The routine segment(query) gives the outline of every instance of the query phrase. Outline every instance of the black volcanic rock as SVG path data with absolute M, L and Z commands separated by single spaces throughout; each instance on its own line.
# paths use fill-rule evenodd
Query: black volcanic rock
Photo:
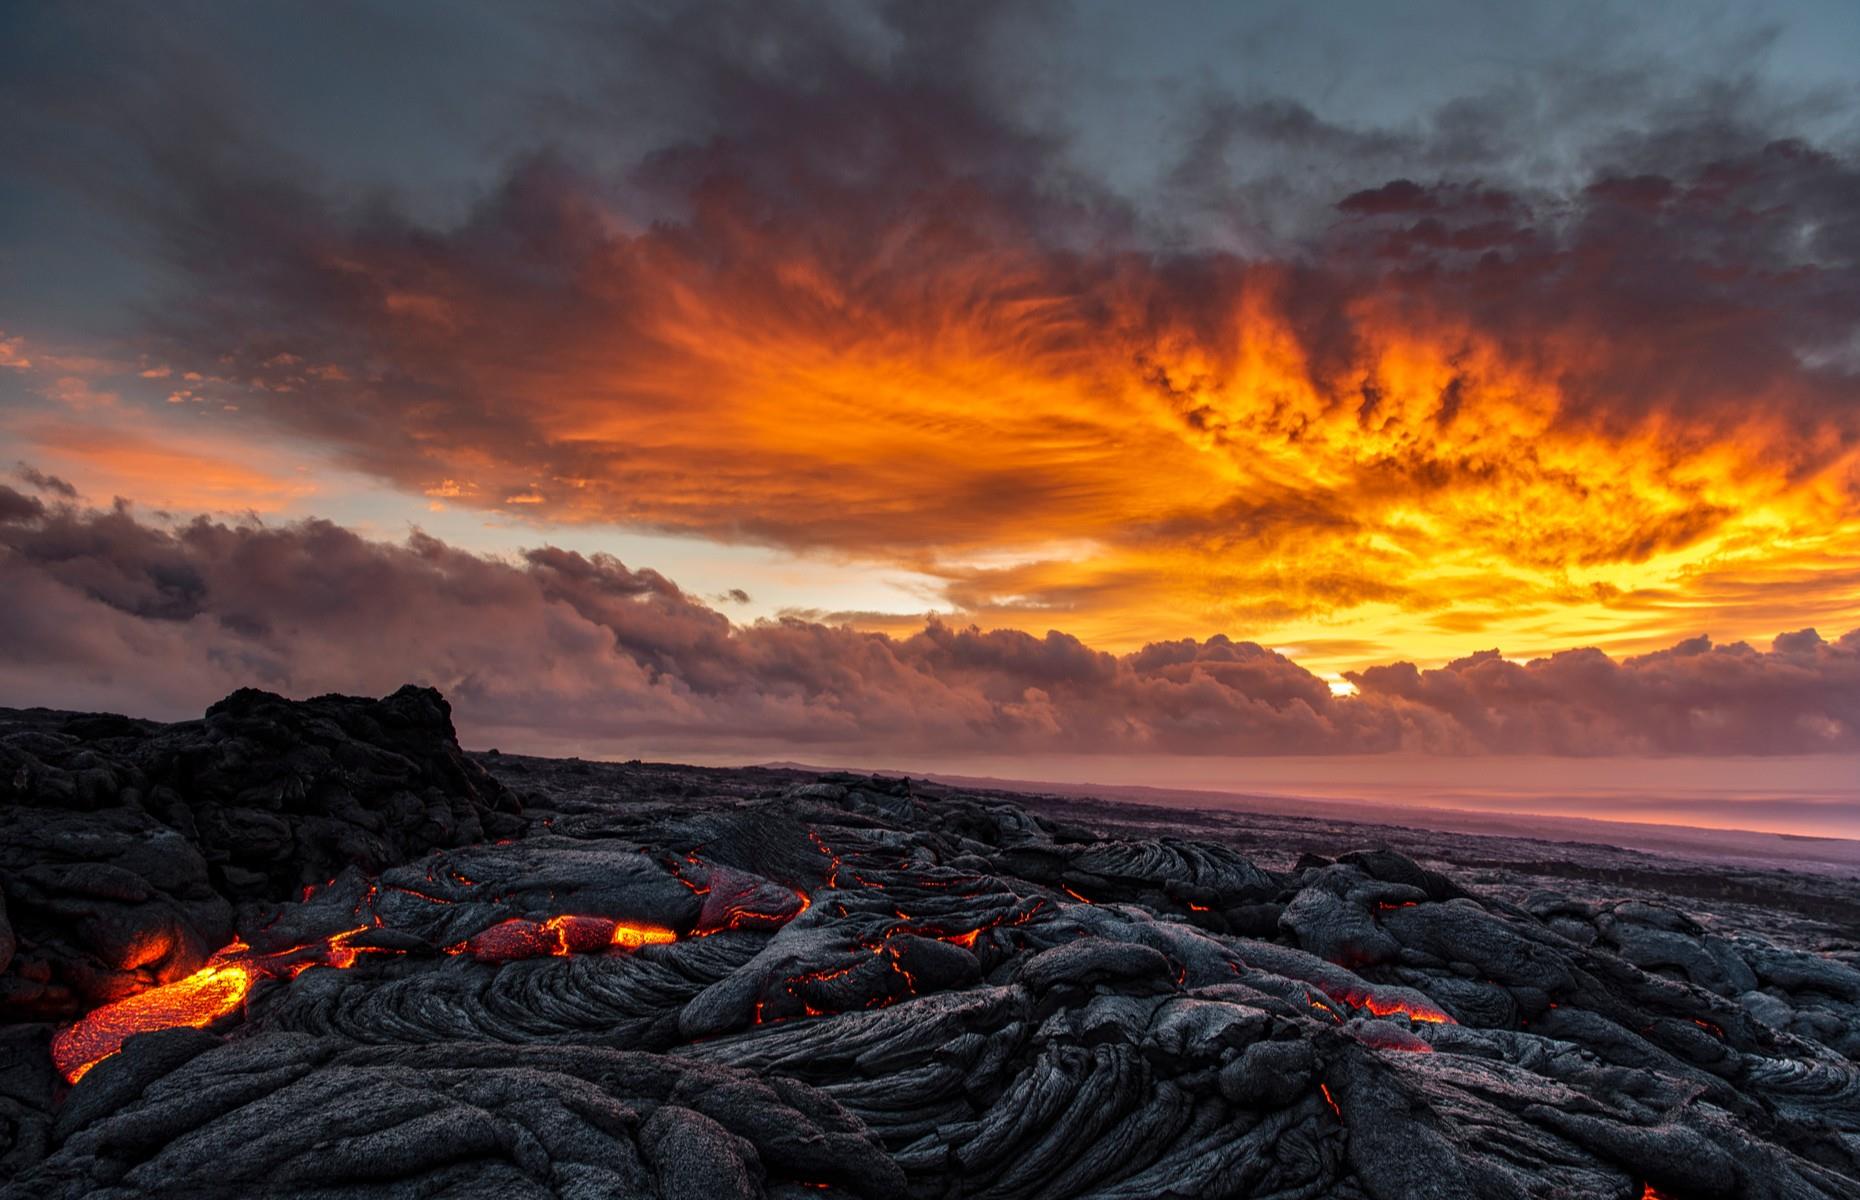
M 769 1175 L 827 1184 L 857 1179 L 859 1194 L 883 1200 L 903 1196 L 903 1174 L 837 1104 L 815 1089 L 791 1083 L 772 1085 L 742 1071 L 685 1058 L 597 1047 L 459 1042 L 387 1048 L 297 1034 L 220 1044 L 191 1030 L 150 1038 L 99 1068 L 71 1103 L 85 1108 L 62 1141 L 63 1155 L 20 1183 L 48 1194 L 97 1196 L 558 1196 L 758 1196 Z
M 331 695 L 296 703 L 259 690 L 242 689 L 209 708 L 203 721 L 171 727 L 139 755 L 155 789 L 149 806 L 178 828 L 193 827 L 222 891 L 238 899 L 280 899 L 351 864 L 371 873 L 438 847 L 463 845 L 520 831 L 519 808 L 505 788 L 459 750 L 445 699 L 435 689 L 407 686 L 379 701 Z
M 290 898 L 352 866 L 372 874 L 441 846 L 459 846 L 521 831 L 520 807 L 508 790 L 459 750 L 443 696 L 411 685 L 380 701 L 330 695 L 299 703 L 247 688 L 212 706 L 202 720 L 166 725 L 109 716 L 0 709 L 0 1012 L 60 1018 L 191 972 L 233 936 L 235 905 Z
M 1506 900 L 1382 847 L 1269 871 L 1227 846 L 1153 831 L 1103 839 L 995 796 L 888 780 L 522 760 L 505 754 L 496 769 L 530 788 L 533 819 L 520 838 L 431 848 L 383 839 L 398 865 L 351 864 L 305 899 L 235 909 L 251 985 L 240 1006 L 195 1028 L 134 1037 L 51 1103 L 44 1026 L 16 1025 L 0 1045 L 12 1184 L 0 1197 L 291 1196 L 1023 1197 L 1261 1196 L 1391 1200 L 1663 1196 L 1829 1200 L 1860 1195 L 1860 973 L 1848 962 L 1642 897 L 1593 899 L 1538 889 Z M 219 795 L 324 795 L 320 814 L 372 814 L 383 829 L 413 819 L 401 795 L 437 788 L 488 824 L 509 816 L 435 723 L 300 706 L 244 696 L 228 714 L 266 764 L 241 790 L 227 783 L 249 748 L 201 757 Z M 153 870 L 113 840 L 84 894 L 162 928 L 200 919 L 184 898 L 212 874 L 218 842 L 174 840 L 180 867 L 141 894 L 127 881 Z M 417 788 L 380 754 L 429 765 Z M 121 814 L 109 806 L 36 809 L 62 817 Z M 261 821 L 220 827 L 268 846 Z M 292 815 L 295 802 L 222 807 Z M 364 763 L 360 788 L 331 762 Z

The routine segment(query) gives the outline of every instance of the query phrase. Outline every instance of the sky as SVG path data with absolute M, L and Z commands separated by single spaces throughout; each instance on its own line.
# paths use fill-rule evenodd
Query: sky
M 1827 788 L 1827 763 L 1860 754 L 1860 93 L 1860 26 L 1845 3 L 653 4 L 8 5 L 0 13 L 0 593 L 0 703 L 100 707 L 176 719 L 245 684 L 297 695 L 432 683 L 451 696 L 466 740 L 594 754 L 976 763 L 1109 754 L 1155 764 L 1271 756 L 1671 760 L 1766 759 L 1782 786 Z

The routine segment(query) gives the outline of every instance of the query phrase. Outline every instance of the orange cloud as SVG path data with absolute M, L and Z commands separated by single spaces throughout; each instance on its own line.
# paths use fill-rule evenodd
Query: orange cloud
M 1356 646 L 1308 660 L 1330 670 L 1393 654 L 1437 662 L 1494 642 L 1533 652 L 1578 642 L 1631 652 L 1706 628 L 1723 637 L 1763 636 L 1780 618 L 1844 629 L 1860 622 L 1860 592 L 1826 583 L 1828 566 L 1860 556 L 1860 427 L 1849 374 L 1814 354 L 1852 321 L 1851 264 L 1797 234 L 1845 202 L 1843 163 L 1781 143 L 1680 172 L 1658 189 L 1597 185 L 1536 210 L 1505 192 L 1406 183 L 1344 198 L 1331 228 L 1275 263 L 1210 252 L 1169 256 L 1132 247 L 1108 213 L 962 173 L 960 154 L 928 162 L 888 149 L 845 180 L 773 151 L 689 148 L 679 218 L 638 229 L 615 197 L 551 164 L 532 164 L 460 229 L 347 228 L 333 213 L 277 243 L 259 295 L 203 275 L 172 357 L 226 365 L 273 419 L 412 491 L 559 522 L 610 522 L 902 566 L 940 581 L 945 611 L 1011 627 L 1064 630 L 1116 649 L 1221 630 L 1280 646 Z
M 10 341 L 11 365 L 20 370 L 39 400 L 0 415 L 0 430 L 14 443 L 26 476 L 39 486 L 46 477 L 37 467 L 49 467 L 59 474 L 53 492 L 65 500 L 84 495 L 96 500 L 119 497 L 157 507 L 190 510 L 276 512 L 317 491 L 303 465 L 292 466 L 241 430 L 228 428 L 184 429 L 164 420 L 129 394 L 139 380 L 165 378 L 170 369 L 140 370 L 126 362 L 64 348 L 34 347 L 28 360 L 21 338 Z M 205 404 L 208 398 L 196 390 L 170 393 L 168 404 Z M 238 412 L 239 405 L 220 401 L 220 412 Z M 187 372 L 187 379 L 201 380 L 199 373 Z
M 122 496 L 152 507 L 181 510 L 278 512 L 316 491 L 314 482 L 292 471 L 246 441 L 230 438 L 185 438 L 86 424 L 40 421 L 20 429 L 36 465 L 53 468 L 86 495 L 97 498 Z
M 0 366 L 23 370 L 31 368 L 33 364 L 27 354 L 23 338 L 9 337 L 0 329 Z

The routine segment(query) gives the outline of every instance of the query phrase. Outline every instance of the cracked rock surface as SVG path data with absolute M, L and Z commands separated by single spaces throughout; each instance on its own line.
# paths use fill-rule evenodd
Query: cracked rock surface
M 1269 857 L 1124 814 L 1100 837 L 1084 804 L 1057 813 L 1021 798 L 874 778 L 486 758 L 494 779 L 456 751 L 448 725 L 421 754 L 405 726 L 387 752 L 420 768 L 389 789 L 349 786 L 338 819 L 386 809 L 365 855 L 324 848 L 307 897 L 270 847 L 238 850 L 236 831 L 269 828 L 241 818 L 184 827 L 94 785 L 87 806 L 8 803 L 13 828 L 43 830 L 29 855 L 7 843 L 6 896 L 44 896 L 66 817 L 152 818 L 175 835 L 156 852 L 104 821 L 88 859 L 146 883 L 109 896 L 126 928 L 193 929 L 205 945 L 192 967 L 242 973 L 239 1001 L 200 1020 L 129 1037 L 68 1086 L 49 1057 L 63 1016 L 14 997 L 0 1046 L 4 1198 L 95 1196 L 1192 1197 L 1855 1197 L 1860 1190 L 1860 981 L 1850 944 L 1765 936 L 1761 921 L 1720 922 L 1699 902 L 1520 878 L 1498 888 L 1384 844 Z M 378 763 L 355 716 L 266 699 L 303 714 L 328 762 Z M 31 900 L 16 955 L 35 954 L 63 917 Z M 123 743 L 172 735 L 149 726 L 117 734 L 109 761 L 152 762 Z M 25 752 L 75 777 L 74 751 L 34 742 Z M 240 787 L 221 756 L 222 796 L 260 796 L 279 779 Z

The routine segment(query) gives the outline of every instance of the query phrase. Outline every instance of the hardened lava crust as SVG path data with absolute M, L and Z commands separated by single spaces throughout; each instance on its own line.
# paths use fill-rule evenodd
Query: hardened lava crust
M 1745 886 L 1735 919 L 1641 886 L 1512 877 L 1374 843 L 1348 851 L 1200 836 L 1126 806 L 1094 823 L 1092 807 L 888 779 L 470 756 L 460 752 L 439 694 L 410 687 L 382 701 L 237 693 L 200 720 L 172 726 L 33 710 L 0 713 L 0 1196 L 28 1197 L 912 1197 L 1761 1198 L 1860 1197 L 1860 978 L 1838 888 L 1768 927 Z

